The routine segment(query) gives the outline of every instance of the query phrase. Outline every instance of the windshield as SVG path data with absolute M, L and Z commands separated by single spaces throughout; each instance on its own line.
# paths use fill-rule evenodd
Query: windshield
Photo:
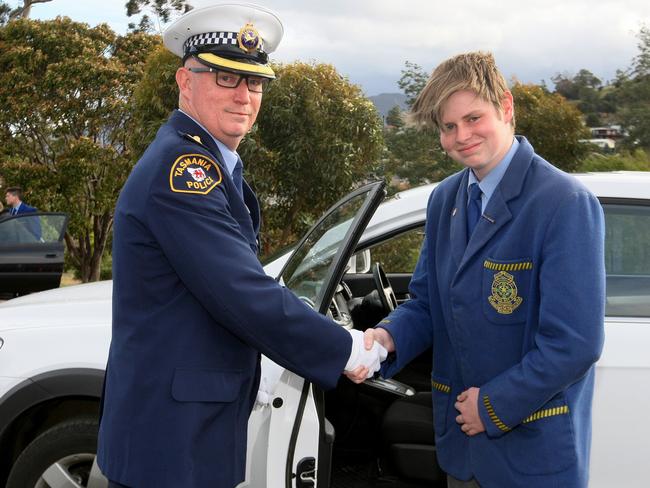
M 337 207 L 328 214 L 315 226 L 307 237 L 296 250 L 285 267 L 282 277 L 284 284 L 303 300 L 309 303 L 314 307 L 319 301 L 319 297 L 329 273 L 329 269 L 339 249 L 344 241 L 357 213 L 362 207 L 371 192 L 367 191 L 356 195 Z

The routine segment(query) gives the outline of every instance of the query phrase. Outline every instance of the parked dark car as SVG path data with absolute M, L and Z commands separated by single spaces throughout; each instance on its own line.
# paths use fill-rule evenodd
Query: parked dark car
M 0 220 L 0 297 L 9 298 L 29 293 L 51 289 L 59 287 L 64 265 L 64 246 L 63 239 L 68 222 L 68 215 L 64 213 L 50 213 L 38 212 L 5 217 Z

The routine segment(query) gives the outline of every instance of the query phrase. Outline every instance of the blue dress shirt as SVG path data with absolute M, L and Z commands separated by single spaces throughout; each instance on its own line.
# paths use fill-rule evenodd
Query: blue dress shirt
M 517 139 L 513 137 L 513 142 L 511 147 L 504 157 L 495 168 L 494 168 L 479 182 L 472 170 L 469 171 L 468 186 L 474 183 L 478 183 L 479 187 L 483 193 L 482 198 L 482 207 L 481 212 L 484 212 L 491 197 L 504 175 L 508 168 L 512 159 L 516 152 L 519 146 Z M 468 200 L 469 198 L 469 190 L 468 192 Z

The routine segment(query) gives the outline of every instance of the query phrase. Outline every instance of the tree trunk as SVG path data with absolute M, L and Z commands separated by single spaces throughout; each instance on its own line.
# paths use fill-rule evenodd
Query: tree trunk
M 103 256 L 113 222 L 113 218 L 112 214 L 107 212 L 100 216 L 92 216 L 93 231 L 88 231 L 75 242 L 66 231 L 65 240 L 68 253 L 75 267 L 79 272 L 80 279 L 83 283 L 99 281 L 101 277 L 101 265 Z
M 101 269 L 102 259 L 112 224 L 113 220 L 111 215 L 107 213 L 100 216 L 93 216 L 94 239 L 92 255 L 91 254 L 90 261 L 88 281 L 91 282 L 99 281 L 101 278 Z
M 23 7 L 19 7 L 14 10 L 10 15 L 9 20 L 13 20 L 19 18 L 28 18 L 31 12 L 31 8 L 33 4 L 40 3 L 47 3 L 53 0 L 23 0 Z
M 281 241 L 277 249 L 279 249 L 288 244 L 287 241 L 293 229 L 292 224 L 297 213 L 298 209 L 298 205 L 294 204 L 291 208 L 287 215 L 287 216 L 280 240 Z

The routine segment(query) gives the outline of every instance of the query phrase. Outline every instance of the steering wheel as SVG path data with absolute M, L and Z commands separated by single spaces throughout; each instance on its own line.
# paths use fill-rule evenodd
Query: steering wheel
M 397 300 L 394 291 L 380 263 L 378 261 L 373 267 L 373 276 L 376 288 L 378 292 L 380 300 L 386 312 L 389 313 L 393 311 L 397 306 Z

